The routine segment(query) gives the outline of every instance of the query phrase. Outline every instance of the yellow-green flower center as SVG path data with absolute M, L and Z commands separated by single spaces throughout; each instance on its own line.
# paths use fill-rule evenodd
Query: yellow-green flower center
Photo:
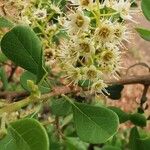
M 113 53 L 111 51 L 107 51 L 102 53 L 102 58 L 104 62 L 108 62 L 112 60 L 113 57 Z
M 91 52 L 90 51 L 90 47 L 88 43 L 81 43 L 80 46 L 82 50 L 83 51 L 87 53 Z
M 121 36 L 121 31 L 119 29 L 115 29 L 114 34 L 116 37 L 120 38 Z
M 106 27 L 102 27 L 99 31 L 98 35 L 104 39 L 108 38 L 110 34 L 111 31 L 109 31 L 111 30 Z
M 78 27 L 82 27 L 84 23 L 84 18 L 80 15 L 78 15 L 76 19 L 76 24 Z
M 88 1 L 90 0 L 81 0 L 81 5 L 86 6 L 88 6 L 90 2 Z
M 97 72 L 98 71 L 94 70 L 91 69 L 87 71 L 87 76 L 89 79 L 93 79 L 97 78 Z

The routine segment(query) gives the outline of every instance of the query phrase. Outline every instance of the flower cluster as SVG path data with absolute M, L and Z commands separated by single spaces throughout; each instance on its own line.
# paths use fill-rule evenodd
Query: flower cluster
M 46 0 L 43 2 L 39 2 L 32 0 L 34 1 L 29 1 L 27 5 L 22 9 L 20 22 L 30 25 L 38 34 L 41 38 L 44 46 L 45 51 L 45 55 L 46 61 L 50 61 L 55 60 L 59 65 L 63 73 L 63 77 L 64 77 L 68 80 L 70 84 L 78 85 L 80 82 L 82 86 L 86 81 L 88 84 L 88 89 L 94 92 L 99 93 L 105 90 L 106 86 L 105 79 L 116 76 L 121 66 L 121 58 L 122 52 L 121 50 L 124 46 L 123 41 L 129 41 L 130 35 L 126 22 L 126 20 L 133 20 L 130 14 L 130 4 L 129 0 L 105 0 L 100 3 L 99 0 L 67 0 L 65 6 L 61 1 L 57 3 L 53 3 L 56 1 L 50 1 Z
M 131 19 L 129 12 L 130 4 L 128 1 L 120 0 L 106 0 L 102 3 L 97 2 L 99 1 L 94 2 L 90 0 L 79 0 L 72 4 L 78 6 L 73 9 L 70 9 L 67 15 L 63 17 L 63 22 L 62 26 L 66 31 L 68 35 L 68 39 L 62 39 L 56 51 L 56 58 L 58 59 L 66 78 L 71 81 L 69 82 L 75 85 L 82 81 L 81 85 L 88 81 L 88 88 L 93 92 L 100 93 L 105 90 L 107 86 L 104 81 L 108 78 L 112 76 L 117 76 L 116 72 L 120 70 L 121 64 L 121 48 L 124 47 L 123 41 L 128 41 L 130 33 L 126 26 L 126 19 Z

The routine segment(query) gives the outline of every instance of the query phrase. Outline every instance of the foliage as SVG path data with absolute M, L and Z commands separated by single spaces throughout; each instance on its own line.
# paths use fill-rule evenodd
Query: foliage
M 150 141 L 149 132 L 142 135 L 143 129 L 148 123 L 148 118 L 145 113 L 146 108 L 144 105 L 147 99 L 145 93 L 148 84 L 144 85 L 144 93 L 139 107 L 138 110 L 128 113 L 117 107 L 111 106 L 107 106 L 100 101 L 104 101 L 101 95 L 106 96 L 111 100 L 120 100 L 124 87 L 124 83 L 113 79 L 113 77 L 117 78 L 121 78 L 119 73 L 121 66 L 121 58 L 123 51 L 121 50 L 124 46 L 124 41 L 130 40 L 130 34 L 127 25 L 127 21 L 135 21 L 130 14 L 130 7 L 137 6 L 136 1 L 132 1 L 132 6 L 129 1 L 120 0 L 116 1 L 82 0 L 77 1 L 67 0 L 47 1 L 49 0 L 26 2 L 17 0 L 17 1 L 10 0 L 5 5 L 12 5 L 21 13 L 17 16 L 13 16 L 8 19 L 7 14 L 0 17 L 0 35 L 1 39 L 0 66 L 0 79 L 2 83 L 1 91 L 13 93 L 14 91 L 18 94 L 21 90 L 21 95 L 10 95 L 6 97 L 0 97 L 0 149 L 5 150 L 55 150 L 59 149 L 76 150 L 84 150 L 88 149 L 103 150 L 119 150 L 123 149 L 140 150 L 145 150 L 150 149 Z M 149 0 L 142 0 L 141 6 L 144 15 L 150 22 L 150 4 Z M 150 41 L 150 30 L 143 28 L 134 28 L 144 40 Z M 134 128 L 120 132 L 119 125 L 127 122 L 133 124 Z M 15 81 L 11 78 L 18 67 L 23 68 L 18 81 Z M 11 75 L 7 74 L 5 65 L 11 65 L 12 69 Z M 99 102 L 96 101 L 98 96 Z M 139 112 L 140 107 L 142 114 Z

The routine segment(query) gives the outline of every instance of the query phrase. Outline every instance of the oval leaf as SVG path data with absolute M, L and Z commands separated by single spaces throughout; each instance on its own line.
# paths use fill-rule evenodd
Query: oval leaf
M 150 30 L 149 30 L 142 28 L 136 28 L 136 30 L 139 34 L 144 40 L 150 41 Z
M 129 143 L 129 148 L 132 150 L 142 150 L 142 146 L 140 140 L 139 142 L 140 136 L 138 132 L 137 127 L 133 127 L 130 132 Z
M 55 99 L 55 97 L 52 101 L 51 110 L 54 115 L 59 116 L 64 116 L 68 115 L 71 111 L 71 105 L 65 98 L 61 98 Z
M 146 126 L 146 121 L 147 121 L 145 116 L 143 114 L 135 113 L 133 114 L 131 114 L 130 117 L 130 121 L 135 125 L 143 127 Z
M 90 106 L 86 104 L 76 103 L 73 106 L 73 113 L 74 121 L 77 133 L 81 140 L 91 143 L 103 143 L 105 142 L 117 132 L 118 128 L 119 120 L 117 114 L 112 111 L 106 108 L 102 107 Z
M 119 122 L 122 123 L 123 123 L 129 120 L 129 114 L 127 114 L 127 113 L 123 111 L 119 108 L 112 106 L 108 107 L 108 108 L 115 112 L 118 116 L 119 118 Z
M 101 150 L 122 150 L 119 148 L 114 146 L 108 145 L 104 146 Z
M 48 137 L 46 131 L 42 125 L 37 121 L 35 119 L 31 119 L 27 118 L 29 119 L 24 119 L 14 122 L 10 125 L 9 124 L 8 130 L 10 134 L 8 134 L 6 138 L 3 140 L 6 141 L 2 143 L 2 141 L 0 144 L 3 148 L 3 150 L 49 150 L 49 142 Z M 6 140 L 9 139 L 8 141 Z
M 45 69 L 43 67 L 43 62 L 42 47 L 41 43 L 39 39 L 31 28 L 26 26 L 17 26 L 15 27 L 7 33 L 4 36 L 1 41 L 1 48 L 3 53 L 11 60 L 16 64 L 29 71 L 36 75 L 37 75 L 37 80 L 40 81 L 46 73 Z
M 142 0 L 141 5 L 142 10 L 144 15 L 147 19 L 148 20 L 150 21 L 150 0 Z

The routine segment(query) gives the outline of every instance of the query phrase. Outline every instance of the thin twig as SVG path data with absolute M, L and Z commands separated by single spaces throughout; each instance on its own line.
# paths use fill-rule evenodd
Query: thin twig
M 16 70 L 17 70 L 17 66 L 12 66 L 11 72 L 9 77 L 8 78 L 8 82 L 12 81 L 13 76 Z
M 150 85 L 150 74 L 148 75 L 134 76 L 123 77 L 123 78 L 116 80 L 117 79 L 104 81 L 108 84 L 124 84 L 122 85 L 131 84 L 137 84 Z

